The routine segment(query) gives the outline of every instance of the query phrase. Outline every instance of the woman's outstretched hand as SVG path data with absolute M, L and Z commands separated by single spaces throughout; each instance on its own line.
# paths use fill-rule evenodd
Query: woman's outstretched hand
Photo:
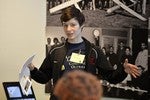
M 141 75 L 140 74 L 138 67 L 135 65 L 128 63 L 128 59 L 125 59 L 124 66 L 124 68 L 125 72 L 131 75 L 135 78 L 138 78 L 136 77 Z

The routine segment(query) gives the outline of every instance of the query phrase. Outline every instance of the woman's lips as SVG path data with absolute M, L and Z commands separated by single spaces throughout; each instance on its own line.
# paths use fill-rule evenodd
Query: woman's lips
M 74 33 L 67 33 L 67 37 L 68 35 L 69 37 L 74 35 L 72 34 Z

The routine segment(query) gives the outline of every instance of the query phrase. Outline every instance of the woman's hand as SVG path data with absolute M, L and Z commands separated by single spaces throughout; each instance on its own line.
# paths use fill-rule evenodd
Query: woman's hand
M 28 67 L 30 70 L 30 71 L 34 70 L 35 67 L 31 62 L 28 66 Z
M 128 59 L 125 59 L 124 66 L 124 68 L 125 72 L 131 75 L 135 78 L 138 78 L 136 77 L 141 75 L 140 74 L 138 67 L 135 65 L 128 63 Z

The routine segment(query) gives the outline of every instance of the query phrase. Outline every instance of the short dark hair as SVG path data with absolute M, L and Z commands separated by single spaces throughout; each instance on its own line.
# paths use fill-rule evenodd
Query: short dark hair
M 126 45 L 125 50 L 128 49 L 129 49 L 130 52 L 131 49 L 128 45 L 127 47 Z
M 106 52 L 106 47 L 102 47 L 102 50 L 103 48 Z
M 55 37 L 53 40 L 53 43 L 55 41 L 59 42 L 58 38 Z
M 62 14 L 60 18 L 61 22 L 61 23 L 66 22 L 73 18 L 74 18 L 78 21 L 80 26 L 82 26 L 85 21 L 85 17 L 84 16 L 82 12 L 81 14 L 81 11 L 74 6 L 71 6 L 62 10 Z

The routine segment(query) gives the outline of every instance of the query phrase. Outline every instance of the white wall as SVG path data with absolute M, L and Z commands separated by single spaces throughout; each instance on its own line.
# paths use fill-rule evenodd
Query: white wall
M 37 66 L 39 66 L 42 62 L 44 58 L 45 54 L 45 35 L 46 15 L 46 0 L 0 0 L 0 95 L 0 100 L 6 100 L 6 99 L 2 85 L 2 82 L 7 81 L 18 81 L 18 75 L 21 68 L 26 59 L 33 54 L 36 53 L 35 59 L 34 59 L 33 63 Z M 48 100 L 49 96 L 44 93 L 44 85 L 41 85 L 33 81 L 33 89 L 34 89 L 37 100 Z

